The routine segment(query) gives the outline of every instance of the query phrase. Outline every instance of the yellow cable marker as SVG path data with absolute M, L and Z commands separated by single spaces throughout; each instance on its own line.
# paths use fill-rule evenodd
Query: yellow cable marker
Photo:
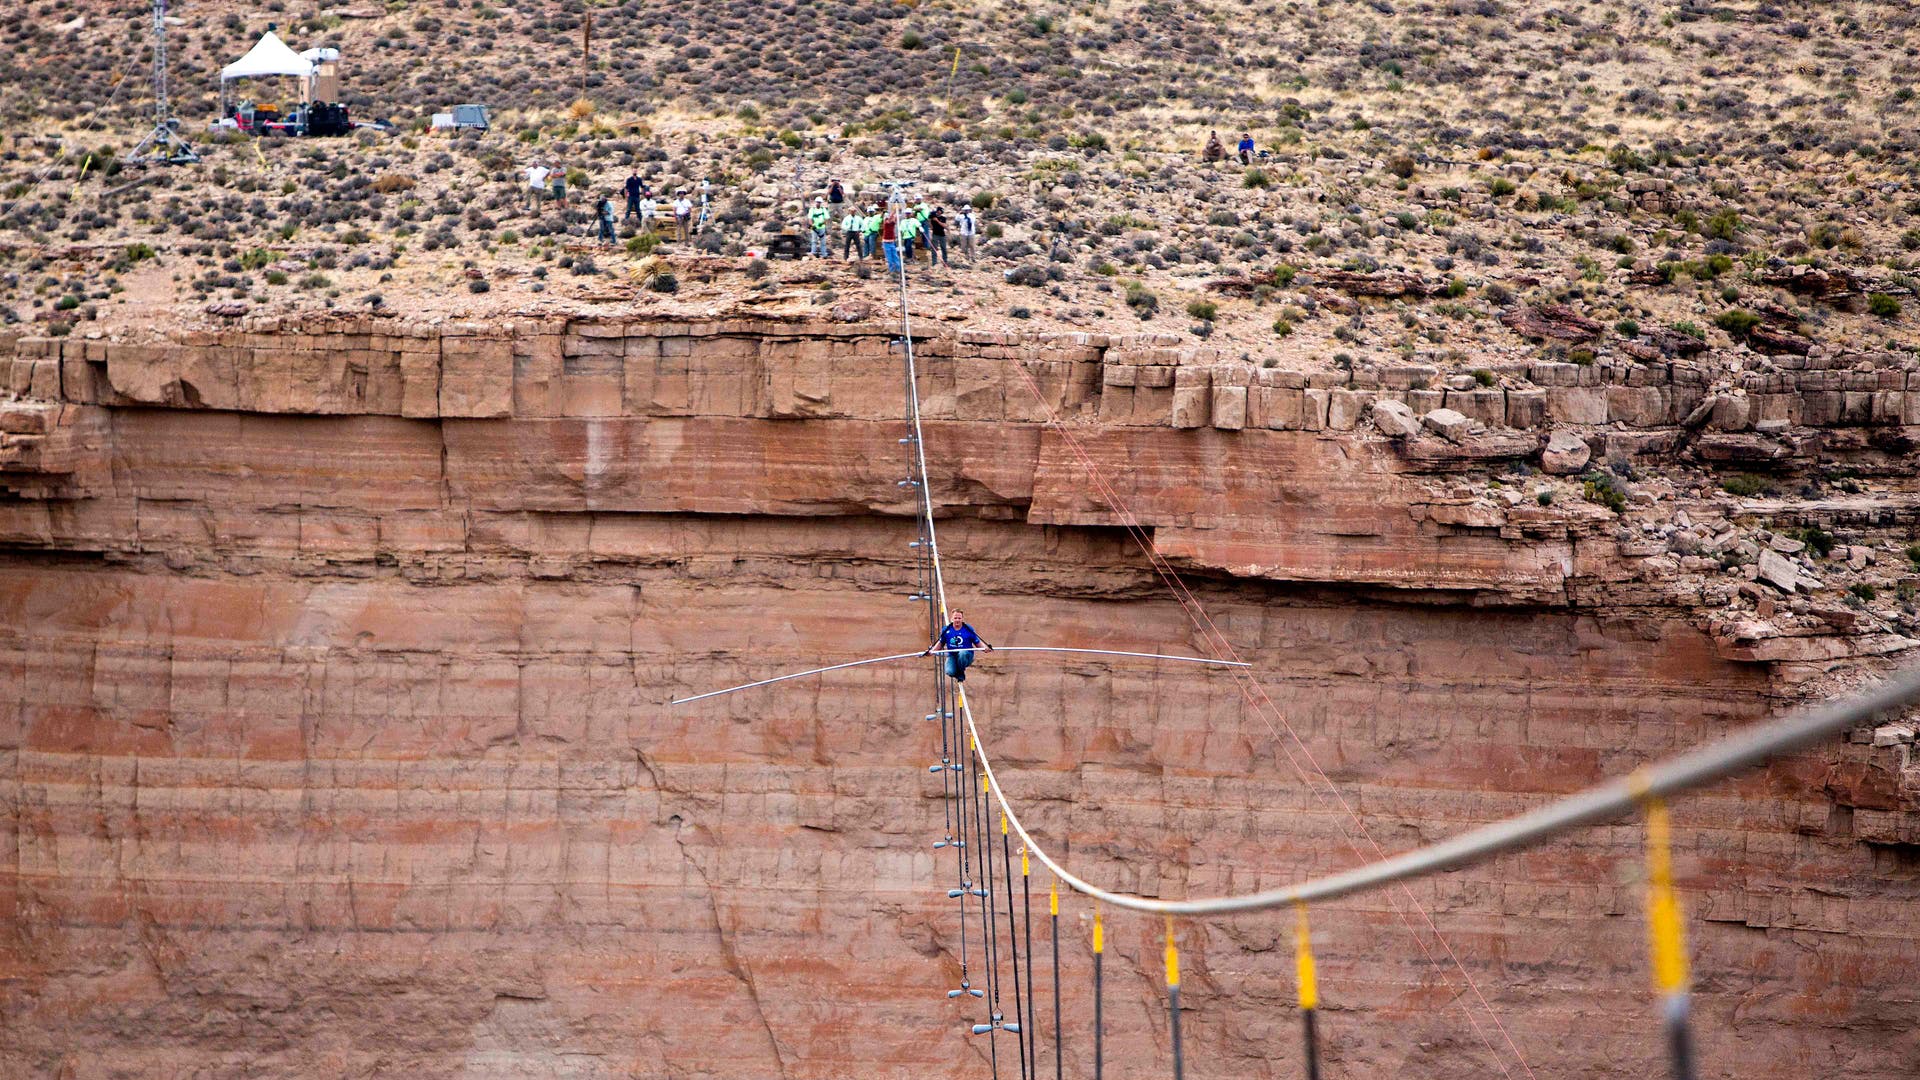
M 1689 976 L 1681 912 L 1673 886 L 1668 812 L 1663 799 L 1654 796 L 1645 801 L 1649 884 L 1648 912 L 1653 971 L 1656 988 L 1663 994 L 1671 995 L 1686 992 Z
M 1103 926 L 1100 914 L 1096 912 L 1093 918 L 1093 952 L 1097 955 L 1104 952 L 1104 943 Z
M 1029 861 L 1029 856 L 1027 850 L 1023 846 L 1022 853 L 1022 870 L 1023 878 L 1030 876 Z
M 1008 835 L 1008 824 L 1007 817 L 1003 811 L 1000 816 L 1000 821 L 1001 831 L 1004 836 Z
M 1056 917 L 1059 915 L 1059 904 L 1057 884 L 1050 886 L 1050 915 Z
M 1168 988 L 1177 988 L 1179 984 L 1179 965 L 1178 952 L 1175 940 L 1172 919 L 1170 915 L 1165 918 L 1165 962 Z
M 82 183 L 93 162 L 93 156 L 90 152 L 83 162 L 82 168 L 77 176 L 73 191 L 73 197 L 77 197 Z
M 1302 1010 L 1311 1010 L 1317 1006 L 1317 984 L 1315 963 L 1311 950 L 1307 910 L 1304 903 L 1298 903 L 1297 908 L 1296 939 L 1296 961 L 1299 1003 Z

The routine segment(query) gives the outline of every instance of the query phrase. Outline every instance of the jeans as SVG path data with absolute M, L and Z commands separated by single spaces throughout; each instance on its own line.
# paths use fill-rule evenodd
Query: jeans
M 615 226 L 612 218 L 604 216 L 598 219 L 599 229 L 599 238 L 602 242 L 610 244 L 615 243 Z
M 861 254 L 862 258 L 871 259 L 875 253 L 876 242 L 874 234 L 870 233 L 863 233 L 861 241 Z
M 827 235 L 824 229 L 814 229 L 811 233 L 809 252 L 810 257 L 826 258 L 829 254 Z
M 965 682 L 965 671 L 974 661 L 974 650 L 962 650 L 948 653 L 945 658 L 945 669 L 947 676 L 958 681 Z
M 902 242 L 901 247 L 901 256 L 903 260 L 910 262 L 913 257 L 914 243 L 913 239 L 909 238 Z
M 947 237 L 942 234 L 933 234 L 930 239 L 931 263 L 936 265 L 942 263 L 951 264 L 948 258 Z
M 895 242 L 883 240 L 882 247 L 889 272 L 898 275 L 902 270 L 902 266 L 899 245 Z
M 640 203 L 637 197 L 629 197 L 627 201 L 623 222 L 627 219 L 641 217 Z

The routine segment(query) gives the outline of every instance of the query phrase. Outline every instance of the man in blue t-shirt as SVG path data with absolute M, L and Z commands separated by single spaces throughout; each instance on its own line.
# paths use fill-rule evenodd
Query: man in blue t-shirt
M 948 676 L 960 682 L 965 682 L 965 670 L 972 664 L 974 657 L 974 648 L 980 646 L 992 652 L 993 646 L 985 642 L 972 627 L 963 621 L 963 611 L 953 610 L 950 616 L 950 623 L 940 629 L 935 641 L 922 655 L 929 655 L 937 648 L 945 652 L 945 669 Z

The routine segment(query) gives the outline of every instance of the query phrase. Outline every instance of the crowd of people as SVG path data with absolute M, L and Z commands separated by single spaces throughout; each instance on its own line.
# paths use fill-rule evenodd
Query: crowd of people
M 972 207 L 964 204 L 951 216 L 946 206 L 933 206 L 923 199 L 910 207 L 902 196 L 891 197 L 884 206 L 871 202 L 862 207 L 848 201 L 841 181 L 833 180 L 826 195 L 816 197 L 804 215 L 803 226 L 809 237 L 809 257 L 833 258 L 831 233 L 838 225 L 841 260 L 883 258 L 890 273 L 898 273 L 904 263 L 915 261 L 917 251 L 924 254 L 929 266 L 952 265 L 952 254 L 956 251 L 968 266 L 975 260 L 979 223 Z
M 955 254 L 967 265 L 974 263 L 981 226 L 973 206 L 963 203 L 955 208 L 933 205 L 922 199 L 910 206 L 897 188 L 885 201 L 858 205 L 850 198 L 845 183 L 836 177 L 805 209 L 799 226 L 808 239 L 807 257 L 834 258 L 833 232 L 840 233 L 839 258 L 846 260 L 884 259 L 890 273 L 898 273 L 903 265 L 923 258 L 930 266 L 951 265 Z M 634 221 L 640 233 L 661 233 L 670 225 L 673 240 L 686 242 L 711 224 L 713 212 L 713 189 L 710 181 L 657 194 L 650 183 L 635 170 L 625 180 L 619 192 L 624 196 L 625 214 L 617 212 L 614 193 L 603 193 L 592 205 L 592 232 L 602 244 L 616 244 L 618 227 Z M 536 160 L 525 167 L 524 179 L 527 210 L 538 215 L 550 206 L 569 207 L 566 171 Z

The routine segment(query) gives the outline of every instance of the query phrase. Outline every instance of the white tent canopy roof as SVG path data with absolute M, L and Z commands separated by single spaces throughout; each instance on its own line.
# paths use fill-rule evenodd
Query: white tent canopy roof
M 307 77 L 313 74 L 313 63 L 293 52 L 273 31 L 268 31 L 246 55 L 223 69 L 220 76 L 223 81 L 252 77 L 275 76 L 290 76 Z
M 305 50 L 298 54 L 301 58 L 316 64 L 328 61 L 339 61 L 341 54 L 337 48 L 325 47 L 318 47 Z

